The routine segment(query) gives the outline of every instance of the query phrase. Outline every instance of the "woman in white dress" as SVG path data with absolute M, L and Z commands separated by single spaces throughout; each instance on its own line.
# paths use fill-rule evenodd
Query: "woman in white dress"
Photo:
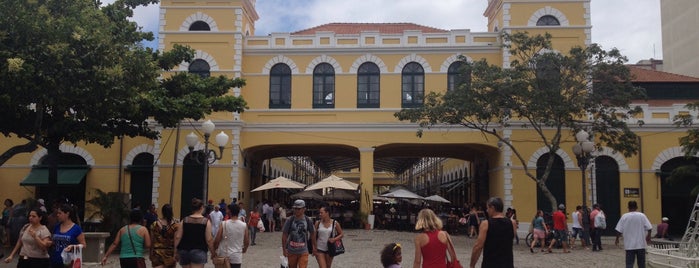
M 243 261 L 243 253 L 245 253 L 250 243 L 250 235 L 246 223 L 240 220 L 238 216 L 241 208 L 235 204 L 227 205 L 227 215 L 231 215 L 231 218 L 222 222 L 214 240 L 214 246 L 217 256 L 228 258 L 231 268 L 241 268 Z
M 333 259 L 333 256 L 328 254 L 328 242 L 334 243 L 343 237 L 343 232 L 340 223 L 331 218 L 329 208 L 326 206 L 322 206 L 319 210 L 319 216 L 320 220 L 316 222 L 317 238 L 317 249 L 314 253 L 315 256 L 320 268 L 331 268 Z

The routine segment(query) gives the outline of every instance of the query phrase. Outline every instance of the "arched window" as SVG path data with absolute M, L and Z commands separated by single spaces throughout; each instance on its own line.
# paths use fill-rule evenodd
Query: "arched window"
M 189 28 L 189 31 L 210 31 L 210 27 L 209 24 L 203 21 L 197 21 L 193 23 L 192 23 Z
M 270 99 L 269 108 L 291 108 L 291 70 L 289 66 L 283 63 L 278 63 L 271 68 L 270 73 Z
M 313 75 L 313 108 L 334 108 L 335 75 L 333 66 L 327 63 L 321 63 L 314 68 Z
M 539 18 L 536 24 L 538 26 L 559 26 L 560 24 L 559 20 L 555 17 L 551 15 L 546 15 Z
M 418 107 L 422 105 L 424 96 L 424 71 L 423 67 L 419 64 L 415 62 L 410 62 L 403 67 L 402 74 L 402 108 Z
M 449 66 L 448 71 L 448 90 L 450 91 L 456 89 L 460 86 L 465 83 L 470 85 L 471 79 L 471 71 L 467 63 L 463 61 L 455 61 Z
M 374 62 L 365 62 L 358 68 L 357 75 L 357 108 L 380 108 L 380 69 Z
M 204 78 L 210 77 L 210 67 L 208 63 L 204 60 L 200 59 L 197 59 L 190 63 L 188 70 L 191 73 L 196 74 Z

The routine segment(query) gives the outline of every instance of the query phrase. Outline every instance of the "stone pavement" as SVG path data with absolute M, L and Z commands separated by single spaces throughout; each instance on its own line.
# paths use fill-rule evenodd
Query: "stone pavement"
M 345 254 L 336 257 L 333 262 L 333 267 L 339 268 L 348 267 L 381 267 L 379 253 L 386 243 L 399 242 L 403 248 L 403 267 L 412 267 L 414 256 L 414 238 L 417 233 L 380 230 L 360 230 L 350 229 L 345 231 L 345 237 L 343 241 L 347 250 Z M 625 250 L 615 247 L 613 237 L 603 237 L 603 252 L 593 252 L 576 248 L 570 253 L 562 253 L 562 249 L 554 250 L 553 254 L 541 253 L 531 254 L 521 238 L 520 245 L 514 245 L 514 252 L 515 267 L 568 267 L 624 267 Z M 279 267 L 281 251 L 281 232 L 268 233 L 258 233 L 256 246 L 251 246 L 244 256 L 243 267 Z M 471 250 L 475 240 L 462 235 L 452 236 L 460 263 L 467 267 L 470 260 Z M 119 267 L 118 255 L 113 254 L 105 267 Z M 309 262 L 309 268 L 315 268 L 319 266 L 313 257 Z M 16 267 L 16 261 L 10 264 L 0 263 L 0 268 L 7 267 Z M 86 264 L 82 267 L 103 267 L 96 264 Z M 205 267 L 213 267 L 210 261 Z M 146 261 L 149 268 L 150 262 Z M 5 250 L 6 255 L 9 250 Z

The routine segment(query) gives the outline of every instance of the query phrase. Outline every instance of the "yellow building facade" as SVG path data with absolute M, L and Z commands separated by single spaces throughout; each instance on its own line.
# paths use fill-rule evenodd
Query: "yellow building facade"
M 169 50 L 176 44 L 188 45 L 196 50 L 196 62 L 181 65 L 178 70 L 245 78 L 246 87 L 231 89 L 231 94 L 242 95 L 250 108 L 241 114 L 219 113 L 207 117 L 216 124 L 216 133 L 222 131 L 232 137 L 221 158 L 209 165 L 208 200 L 237 199 L 249 204 L 270 197 L 271 193 L 249 191 L 272 178 L 284 176 L 310 185 L 332 173 L 359 183 L 362 193 L 361 210 L 371 211 L 371 195 L 379 185 L 404 184 L 421 194 L 443 194 L 460 204 L 482 202 L 491 196 L 503 197 L 506 207 L 515 207 L 524 221 L 539 208 L 548 210 L 533 181 L 524 175 L 524 166 L 513 156 L 512 151 L 478 132 L 457 126 L 438 126 L 425 130 L 423 137 L 416 137 L 417 125 L 396 120 L 394 114 L 402 109 L 421 105 L 421 97 L 429 91 L 446 91 L 450 86 L 451 71 L 460 56 L 508 66 L 510 57 L 502 45 L 501 32 L 527 31 L 532 34 L 552 33 L 555 48 L 560 51 L 591 44 L 590 0 L 545 1 L 525 0 L 490 0 L 484 15 L 488 21 L 488 32 L 472 32 L 467 29 L 444 30 L 408 23 L 333 23 L 291 33 L 273 33 L 266 36 L 255 35 L 255 22 L 259 19 L 254 0 L 208 1 L 163 0 L 160 9 L 159 50 Z M 79 156 L 89 168 L 77 185 L 84 192 L 83 199 L 91 199 L 94 187 L 109 192 L 130 192 L 139 203 L 172 204 L 180 215 L 187 212 L 189 199 L 202 196 L 203 165 L 192 158 L 183 138 L 190 132 L 201 133 L 201 122 L 182 121 L 180 129 L 161 129 L 161 138 L 154 141 L 139 138 L 118 140 L 112 148 L 105 149 L 95 145 L 67 144 L 61 147 L 62 152 Z M 628 158 L 603 147 L 587 171 L 587 204 L 602 203 L 612 221 L 626 211 L 625 202 L 636 199 L 654 224 L 670 212 L 662 204 L 664 193 L 663 178 L 669 163 L 683 156 L 677 140 L 687 131 L 670 124 L 674 115 L 688 113 L 682 100 L 660 104 L 643 103 L 644 115 L 629 123 L 641 137 L 641 153 Z M 572 151 L 574 139 L 572 132 L 556 156 L 555 176 L 550 185 L 558 201 L 572 207 L 583 200 L 581 174 Z M 29 154 L 16 156 L 0 168 L 0 185 L 9 199 L 41 196 L 40 183 L 21 185 L 45 154 L 45 149 Z M 529 130 L 513 125 L 500 130 L 526 158 L 526 166 L 535 172 L 546 151 Z M 5 150 L 18 142 L 4 137 L 0 149 Z M 195 150 L 205 147 L 201 139 Z

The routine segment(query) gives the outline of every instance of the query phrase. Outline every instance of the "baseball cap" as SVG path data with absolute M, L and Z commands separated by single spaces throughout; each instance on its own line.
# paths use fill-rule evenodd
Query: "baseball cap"
M 663 217 L 662 220 L 664 222 L 669 221 L 669 218 L 667 217 Z
M 294 200 L 293 208 L 305 208 L 305 201 L 300 199 L 295 201 Z
M 561 204 L 557 207 L 562 210 L 565 209 L 565 205 L 563 204 Z

